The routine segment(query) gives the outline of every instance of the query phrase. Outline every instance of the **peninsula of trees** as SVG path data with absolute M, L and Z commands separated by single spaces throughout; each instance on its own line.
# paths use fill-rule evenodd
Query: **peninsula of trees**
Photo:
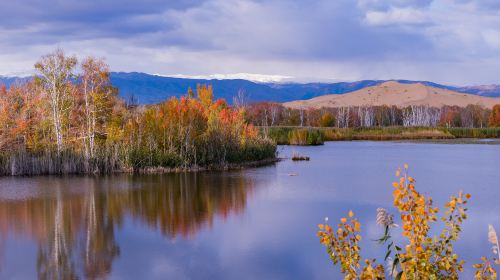
M 128 103 L 118 97 L 116 88 L 110 83 L 109 68 L 102 59 L 87 57 L 79 63 L 75 56 L 67 56 L 61 49 L 44 56 L 35 64 L 36 73 L 30 82 L 12 85 L 8 89 L 0 84 L 0 175 L 21 175 L 87 173 L 105 173 L 127 171 L 141 171 L 159 168 L 195 169 L 200 168 L 223 168 L 251 162 L 259 162 L 275 159 L 277 146 L 270 140 L 261 136 L 257 128 L 244 120 L 245 110 L 241 107 L 230 107 L 225 100 L 213 100 L 213 90 L 211 86 L 199 85 L 194 93 L 190 88 L 186 96 L 179 98 L 172 98 L 160 104 L 145 106 Z

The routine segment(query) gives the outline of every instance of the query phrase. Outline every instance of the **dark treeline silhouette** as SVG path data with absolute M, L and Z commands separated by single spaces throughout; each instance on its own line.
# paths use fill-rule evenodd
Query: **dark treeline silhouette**
M 276 147 L 271 141 L 260 136 L 257 129 L 244 121 L 244 107 L 232 108 L 223 100 L 213 100 L 213 90 L 211 86 L 198 85 L 195 91 L 188 89 L 185 97 L 172 98 L 162 103 L 148 106 L 138 106 L 134 101 L 126 102 L 118 97 L 116 88 L 110 83 L 109 68 L 102 59 L 87 57 L 79 63 L 75 57 L 65 55 L 61 49 L 42 57 L 35 65 L 36 75 L 26 83 L 11 85 L 8 89 L 0 84 L 0 175 L 20 175 L 86 173 L 107 173 L 117 171 L 141 170 L 160 167 L 189 169 L 195 167 L 225 167 L 229 165 L 275 158 Z

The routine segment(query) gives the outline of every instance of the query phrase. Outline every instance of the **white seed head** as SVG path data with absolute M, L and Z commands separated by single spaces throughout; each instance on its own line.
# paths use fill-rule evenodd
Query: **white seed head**
M 494 228 L 490 223 L 488 226 L 488 238 L 489 242 L 493 244 L 498 246 L 498 238 L 496 232 Z
M 376 220 L 377 224 L 378 224 L 385 227 L 394 227 L 398 225 L 394 224 L 394 216 L 388 212 L 385 208 L 378 208 L 377 211 L 377 215 Z

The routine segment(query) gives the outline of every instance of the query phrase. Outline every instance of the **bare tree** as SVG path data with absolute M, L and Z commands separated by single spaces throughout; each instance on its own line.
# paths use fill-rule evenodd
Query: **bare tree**
M 374 108 L 372 107 L 358 107 L 358 116 L 360 120 L 360 125 L 363 127 L 370 127 L 374 125 L 374 118 L 375 120 L 374 113 Z
M 248 103 L 248 99 L 249 99 L 244 89 L 240 89 L 235 97 L 234 95 L 233 98 L 233 105 L 237 108 L 239 109 L 244 108 L 246 107 Z
M 350 119 L 350 107 L 341 107 L 337 109 L 337 126 L 340 128 L 347 128 L 349 127 Z
M 437 108 L 433 108 L 428 106 L 411 106 L 406 108 L 402 110 L 403 116 L 403 126 L 407 127 L 414 126 L 419 126 L 434 127 L 438 124 L 441 117 L 441 109 Z

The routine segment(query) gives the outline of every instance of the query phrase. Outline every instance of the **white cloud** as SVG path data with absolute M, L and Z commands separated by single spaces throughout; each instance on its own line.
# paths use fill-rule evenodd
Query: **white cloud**
M 402 25 L 411 24 L 422 24 L 428 22 L 429 20 L 425 13 L 419 9 L 413 8 L 391 8 L 386 11 L 369 11 L 366 13 L 365 20 L 367 24 L 381 26 L 386 25 L 390 25 L 397 24 L 395 25 L 404 24 Z
M 486 29 L 481 32 L 481 34 L 484 40 L 490 47 L 497 48 L 497 49 L 500 48 L 500 32 L 496 30 L 490 29 Z
M 176 74 L 169 76 L 172 77 L 182 78 L 197 79 L 216 79 L 220 80 L 231 79 L 241 79 L 264 83 L 269 82 L 281 82 L 293 79 L 293 76 L 273 75 L 258 74 L 246 73 L 235 73 L 233 74 L 220 74 L 198 75 L 190 75 Z M 155 74 L 159 76 L 163 76 L 165 75 Z

